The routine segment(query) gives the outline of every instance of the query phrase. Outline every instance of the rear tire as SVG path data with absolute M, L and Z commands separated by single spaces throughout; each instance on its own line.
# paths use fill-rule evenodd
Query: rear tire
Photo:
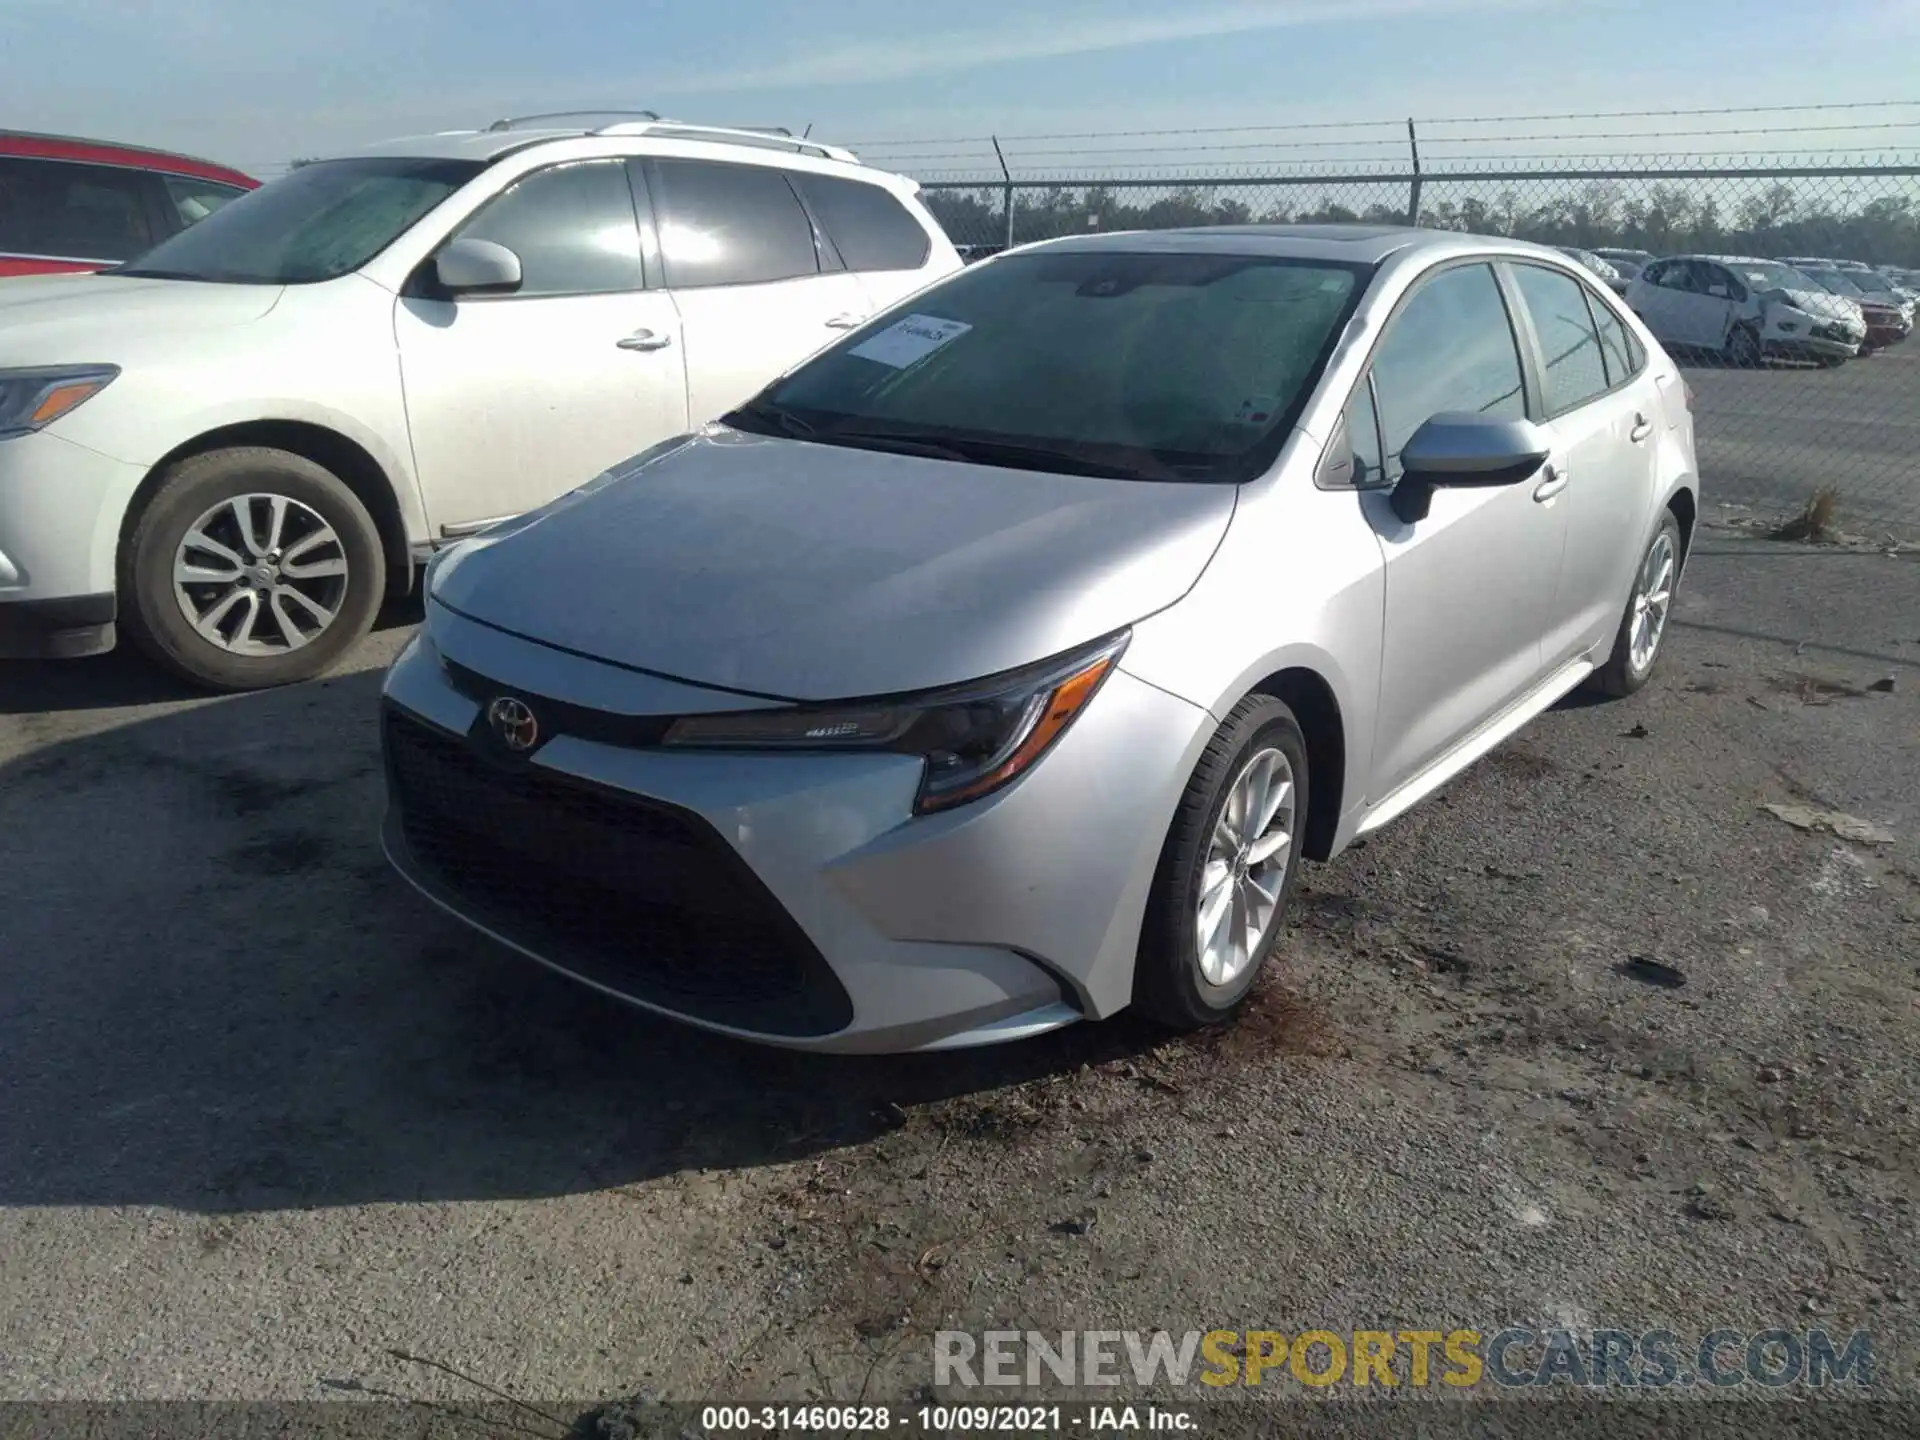
M 1642 552 L 1609 661 L 1589 678 L 1588 687 L 1603 695 L 1619 698 L 1633 694 L 1645 685 L 1655 671 L 1671 621 L 1671 608 L 1681 575 L 1682 545 L 1679 523 L 1671 511 L 1663 511 L 1660 524 Z M 1651 612 L 1655 618 L 1649 649 L 1642 628 Z
M 360 499 L 334 474 L 302 456 L 266 447 L 241 447 L 192 456 L 173 467 L 149 500 L 122 547 L 119 580 L 122 623 L 137 646 L 164 667 L 206 688 L 225 691 L 252 690 L 307 680 L 326 671 L 370 629 L 385 591 L 385 559 L 377 527 Z
M 1274 697 L 1256 694 L 1238 704 L 1210 740 L 1188 784 L 1167 837 L 1148 902 L 1134 976 L 1133 1005 L 1146 1016 L 1176 1030 L 1193 1030 L 1225 1022 L 1242 1006 L 1276 941 L 1297 872 L 1309 801 L 1305 736 L 1289 706 Z M 1209 931 L 1217 943 L 1202 944 L 1209 914 L 1220 919 Z M 1287 842 L 1275 852 L 1275 836 L 1285 833 Z

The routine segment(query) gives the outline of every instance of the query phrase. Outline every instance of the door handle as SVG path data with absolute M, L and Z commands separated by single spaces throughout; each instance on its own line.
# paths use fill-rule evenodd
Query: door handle
M 842 313 L 825 320 L 825 325 L 830 328 L 845 330 L 856 328 L 864 322 L 865 317 L 860 316 L 849 313 Z
M 1562 492 L 1569 484 L 1569 477 L 1565 471 L 1550 464 L 1545 468 L 1545 476 L 1533 491 L 1533 500 L 1543 503 L 1550 500 Z
M 1631 442 L 1637 444 L 1644 442 L 1652 432 L 1652 423 L 1642 414 L 1636 414 L 1634 426 L 1630 433 Z
M 618 348 L 633 351 L 657 351 L 671 346 L 672 339 L 671 335 L 659 334 L 649 329 L 640 329 L 616 342 Z

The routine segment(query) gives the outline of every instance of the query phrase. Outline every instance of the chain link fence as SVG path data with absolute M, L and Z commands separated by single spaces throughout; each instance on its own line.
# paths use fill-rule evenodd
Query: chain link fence
M 1920 342 L 1904 343 L 1914 312 L 1910 292 L 1920 291 L 1920 264 L 1920 153 L 1848 163 L 1789 164 L 1645 154 L 1545 170 L 1449 162 L 1445 168 L 1422 167 L 1416 143 L 1400 165 L 1272 166 L 1267 173 L 1140 175 L 1136 165 L 1058 175 L 1015 174 L 996 146 L 985 162 L 999 173 L 924 177 L 923 198 L 970 256 L 1036 240 L 1093 232 L 1254 223 L 1350 222 L 1404 224 L 1518 238 L 1562 247 L 1633 252 L 1616 284 L 1686 368 L 1694 394 L 1699 459 L 1710 498 L 1735 518 L 1772 525 L 1799 515 L 1822 487 L 1832 487 L 1833 524 L 1843 532 L 1920 539 Z M 1778 291 L 1779 271 L 1707 263 L 1654 270 L 1661 283 L 1631 287 L 1625 276 L 1646 259 L 1680 256 L 1801 259 L 1786 291 Z M 1868 326 L 1853 349 L 1846 313 Z

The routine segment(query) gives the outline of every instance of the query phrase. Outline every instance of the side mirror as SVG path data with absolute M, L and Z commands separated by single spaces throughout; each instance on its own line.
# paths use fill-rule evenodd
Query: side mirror
M 458 238 L 439 249 L 432 262 L 434 276 L 442 293 L 451 296 L 512 293 L 520 288 L 524 275 L 519 257 L 504 245 L 482 239 Z
M 1401 453 L 1402 476 L 1389 498 L 1394 514 L 1404 523 L 1413 524 L 1428 517 L 1433 490 L 1444 487 L 1495 487 L 1516 484 L 1537 472 L 1551 453 L 1551 441 L 1543 430 L 1525 418 L 1499 418 L 1471 412 L 1447 412 L 1433 416 L 1409 438 Z

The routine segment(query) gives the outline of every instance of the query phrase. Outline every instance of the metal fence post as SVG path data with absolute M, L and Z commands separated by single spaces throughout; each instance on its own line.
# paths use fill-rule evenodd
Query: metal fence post
M 1407 224 L 1415 228 L 1419 225 L 1421 207 L 1422 175 L 1417 133 L 1414 119 L 1410 117 L 1407 122 L 1411 161 L 1410 197 Z
M 1014 206 L 1015 194 L 1011 174 L 997 136 L 991 136 L 992 144 L 1005 181 L 1003 192 L 1006 222 L 1006 234 L 1005 243 L 1008 248 L 1013 248 L 1015 231 Z

